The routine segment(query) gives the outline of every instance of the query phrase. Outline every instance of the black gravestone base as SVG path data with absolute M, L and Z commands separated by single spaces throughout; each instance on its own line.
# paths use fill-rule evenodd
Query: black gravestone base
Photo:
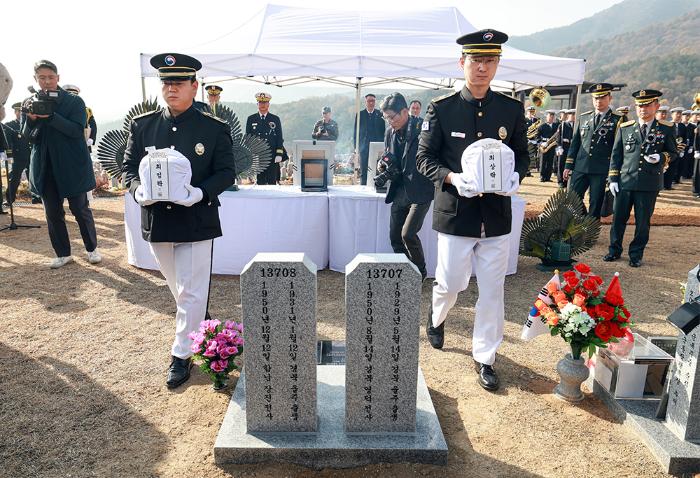
M 381 434 L 363 435 L 346 434 L 344 430 L 345 416 L 345 365 L 318 365 L 317 370 L 317 409 L 319 418 L 317 432 L 313 434 L 277 433 L 246 433 L 245 371 L 242 372 L 217 437 L 214 449 L 215 463 L 220 464 L 272 463 L 287 462 L 315 469 L 330 468 L 349 468 L 375 463 L 421 463 L 443 465 L 447 464 L 448 449 L 422 371 L 418 371 L 416 435 Z
M 659 400 L 636 400 L 616 399 L 603 387 L 591 377 L 586 384 L 590 390 L 604 402 L 616 419 L 621 421 L 639 437 L 650 450 L 665 472 L 674 475 L 700 472 L 700 445 L 681 440 L 667 428 L 664 422 L 655 418 Z

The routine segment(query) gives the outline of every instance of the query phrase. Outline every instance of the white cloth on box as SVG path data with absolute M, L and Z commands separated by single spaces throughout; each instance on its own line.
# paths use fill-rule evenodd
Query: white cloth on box
M 463 153 L 461 161 L 462 169 L 462 175 L 467 181 L 476 185 L 478 194 L 486 192 L 497 192 L 485 187 L 486 181 L 484 175 L 490 172 L 484 170 L 484 153 L 488 154 L 489 151 L 493 151 L 500 155 L 501 170 L 500 174 L 501 182 L 499 191 L 503 191 L 507 188 L 509 180 L 513 174 L 515 165 L 514 152 L 509 147 L 498 140 L 490 138 L 486 138 L 475 142 L 468 146 Z
M 139 176 L 141 184 L 143 187 L 143 196 L 144 200 L 152 202 L 163 201 L 168 201 L 172 202 L 186 200 L 190 194 L 185 185 L 190 185 L 192 176 L 192 173 L 190 161 L 182 154 L 176 150 L 167 148 L 150 151 L 145 157 L 143 157 L 139 165 Z M 157 175 L 160 172 L 167 185 L 167 189 L 164 197 L 158 194 Z M 155 167 L 154 158 L 162 158 L 168 160 L 160 163 L 166 166 L 162 171 L 156 171 L 151 169 Z

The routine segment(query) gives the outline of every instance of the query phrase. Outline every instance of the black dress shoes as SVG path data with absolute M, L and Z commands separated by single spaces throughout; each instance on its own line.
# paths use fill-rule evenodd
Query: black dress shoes
M 173 356 L 172 357 L 171 364 L 168 373 L 166 384 L 169 389 L 175 388 L 186 382 L 190 376 L 190 370 L 192 366 L 191 358 L 183 359 Z
M 630 259 L 629 264 L 630 267 L 636 268 L 641 267 L 642 264 L 642 260 L 640 259 Z
M 621 257 L 618 255 L 616 255 L 608 253 L 603 257 L 603 261 L 608 262 L 612 262 L 617 260 Z
M 480 386 L 486 390 L 491 391 L 496 391 L 499 387 L 499 380 L 497 375 L 495 371 L 492 366 L 480 363 L 475 361 L 475 365 L 478 373 L 478 382 Z
M 444 321 L 437 327 L 433 327 L 432 322 L 432 305 L 429 310 L 427 323 L 426 326 L 426 334 L 430 343 L 433 348 L 438 349 L 442 349 L 444 342 Z

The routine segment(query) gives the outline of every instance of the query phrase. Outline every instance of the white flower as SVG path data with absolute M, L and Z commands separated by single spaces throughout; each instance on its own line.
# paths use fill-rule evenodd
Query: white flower
M 586 311 L 584 311 L 579 307 L 569 302 L 561 311 L 561 318 L 559 325 L 565 333 L 566 338 L 571 336 L 571 334 L 578 333 L 582 335 L 587 335 L 588 333 L 595 325 L 594 319 L 589 316 Z

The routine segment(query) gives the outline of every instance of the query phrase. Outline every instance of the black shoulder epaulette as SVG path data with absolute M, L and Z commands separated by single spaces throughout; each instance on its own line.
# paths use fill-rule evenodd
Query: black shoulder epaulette
M 432 99 L 432 102 L 435 103 L 440 102 L 446 99 L 456 95 L 460 93 L 459 91 L 454 91 L 456 92 L 449 93 L 439 97 Z
M 663 120 L 658 120 L 659 123 L 666 126 L 671 127 L 675 126 L 673 122 L 671 122 Z
M 138 119 L 140 119 L 156 113 L 159 113 L 163 110 L 157 109 L 159 110 L 149 111 L 136 116 L 132 117 L 132 122 Z
M 581 116 L 593 113 L 593 110 L 588 110 L 590 111 L 581 112 L 579 116 Z
M 630 120 L 626 122 L 620 124 L 620 127 L 624 127 L 629 126 L 634 124 L 636 120 Z
M 210 118 L 215 120 L 218 122 L 228 125 L 228 123 L 220 118 L 208 112 L 202 112 L 203 115 Z
M 510 100 L 512 100 L 518 103 L 522 103 L 521 100 L 518 99 L 506 94 L 502 92 L 494 92 L 497 94 L 501 96 Z

